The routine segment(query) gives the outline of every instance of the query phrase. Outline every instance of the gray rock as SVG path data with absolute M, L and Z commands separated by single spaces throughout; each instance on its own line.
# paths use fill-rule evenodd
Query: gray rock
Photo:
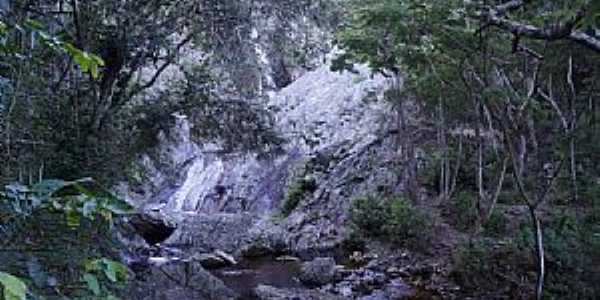
M 194 258 L 205 268 L 210 269 L 215 269 L 223 267 L 229 266 L 230 264 L 222 258 L 214 254 L 210 253 L 203 253 Z
M 392 281 L 385 286 L 384 290 L 387 297 L 392 300 L 410 299 L 414 296 L 416 292 L 414 288 L 405 283 L 404 281 L 398 279 Z
M 234 265 L 238 264 L 234 257 L 222 251 L 218 250 L 213 253 L 204 253 L 196 255 L 192 258 L 197 261 L 204 267 L 208 269 L 215 269 Z
M 386 294 L 386 293 L 380 290 L 378 290 L 376 291 L 370 295 L 364 296 L 359 298 L 359 300 L 391 300 Z
M 204 269 L 199 263 L 192 261 L 174 261 L 158 266 L 151 266 L 149 270 L 143 273 L 137 274 L 138 280 L 134 281 L 130 291 L 131 299 L 155 300 L 180 299 L 211 300 L 230 300 L 239 298 L 237 294 L 225 286 L 223 282 Z
M 265 300 L 339 300 L 346 299 L 335 295 L 320 291 L 305 289 L 281 289 L 270 286 L 264 285 L 259 285 L 254 291 L 258 299 Z
M 233 256 L 228 254 L 223 251 L 219 250 L 216 250 L 214 254 L 225 261 L 226 262 L 230 265 L 236 265 L 237 263 L 237 262 Z
M 182 213 L 177 217 L 182 219 L 179 229 L 165 242 L 174 245 L 184 245 L 195 252 L 213 253 L 218 250 L 230 253 L 237 254 L 241 248 L 251 240 L 249 230 L 253 225 L 255 221 L 249 214 L 213 214 L 191 213 Z
M 312 261 L 303 263 L 301 269 L 300 280 L 305 284 L 311 286 L 321 286 L 333 282 L 335 278 L 336 272 L 336 263 L 334 259 L 329 257 L 319 257 L 321 258 L 316 258 Z
M 149 245 L 153 245 L 161 243 L 169 238 L 177 228 L 177 225 L 162 214 L 160 210 L 148 210 L 143 212 L 130 216 L 129 221 L 136 233 L 142 237 Z

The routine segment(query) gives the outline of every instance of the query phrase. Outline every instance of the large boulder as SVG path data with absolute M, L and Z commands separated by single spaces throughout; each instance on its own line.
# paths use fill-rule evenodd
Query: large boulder
M 229 300 L 238 299 L 239 296 L 225 285 L 222 281 L 204 269 L 199 263 L 194 260 L 179 260 L 177 261 L 166 261 L 165 263 L 152 265 L 147 269 L 136 274 L 136 278 L 130 291 L 131 299 L 152 300 L 158 300 L 177 299 L 184 300 L 188 299 L 201 300 Z
M 238 264 L 234 257 L 222 251 L 218 250 L 212 253 L 204 253 L 196 255 L 194 258 L 196 260 L 204 267 L 208 269 L 215 269 L 229 266 Z
M 153 245 L 161 243 L 168 239 L 173 234 L 177 228 L 177 225 L 173 222 L 169 221 L 167 217 L 163 216 L 159 211 L 148 211 L 133 215 L 129 218 L 129 222 L 135 230 L 135 232 L 141 236 L 149 245 Z
M 334 259 L 330 257 L 319 257 L 309 262 L 305 262 L 302 266 L 301 270 L 300 279 L 303 283 L 309 286 L 321 286 L 333 282 L 335 278 L 336 272 L 336 263 Z

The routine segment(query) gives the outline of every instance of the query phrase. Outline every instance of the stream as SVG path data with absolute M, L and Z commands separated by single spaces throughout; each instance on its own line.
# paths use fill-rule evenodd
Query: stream
M 302 286 L 298 278 L 300 271 L 300 262 L 295 260 L 279 259 L 272 257 L 262 257 L 264 258 L 248 259 L 240 262 L 234 266 L 213 270 L 212 273 L 219 278 L 230 288 L 239 294 L 242 300 L 256 299 L 253 292 L 254 288 L 260 285 L 268 285 L 279 288 L 298 288 Z

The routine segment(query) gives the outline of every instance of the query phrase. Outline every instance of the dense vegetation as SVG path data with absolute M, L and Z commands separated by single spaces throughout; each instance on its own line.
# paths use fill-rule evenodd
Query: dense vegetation
M 274 75 L 277 87 L 287 85 L 290 79 L 286 69 L 293 65 L 310 66 L 310 57 L 328 51 L 304 36 L 289 36 L 288 31 L 293 19 L 305 16 L 325 28 L 333 26 L 337 21 L 331 4 L 308 1 L 139 1 L 135 0 L 51 1 L 1 0 L 0 5 L 0 180 L 0 186 L 8 188 L 0 196 L 0 260 L 2 264 L 0 287 L 5 299 L 36 299 L 46 297 L 85 299 L 112 299 L 124 293 L 123 281 L 130 273 L 116 261 L 122 246 L 116 235 L 120 216 L 128 211 L 114 205 L 126 205 L 99 186 L 110 186 L 136 172 L 135 164 L 140 154 L 153 151 L 159 132 L 168 132 L 174 124 L 174 113 L 187 115 L 191 121 L 194 138 L 219 142 L 225 151 L 238 150 L 270 153 L 276 150 L 281 141 L 272 130 L 271 118 L 260 104 L 262 90 L 258 57 L 255 52 L 257 14 L 263 14 L 277 26 L 265 29 L 263 39 L 277 41 L 275 49 L 268 49 L 281 57 L 279 73 Z M 90 180 L 78 180 L 93 176 L 94 187 L 89 189 Z
M 417 147 L 425 147 L 434 153 L 427 176 L 421 176 L 422 181 L 436 191 L 458 228 L 470 231 L 474 240 L 481 240 L 483 231 L 500 231 L 506 223 L 522 223 L 523 231 L 502 235 L 501 245 L 512 245 L 522 238 L 521 247 L 491 245 L 487 243 L 467 247 L 458 260 L 459 280 L 474 293 L 490 293 L 514 290 L 513 298 L 527 297 L 523 289 L 535 288 L 536 297 L 594 299 L 600 292 L 593 286 L 599 275 L 591 262 L 598 261 L 598 179 L 600 174 L 597 166 L 600 137 L 598 115 L 600 39 L 599 35 L 600 9 L 597 1 L 408 1 L 350 1 L 349 20 L 338 35 L 338 43 L 345 53 L 337 59 L 335 69 L 352 69 L 352 62 L 367 62 L 372 69 L 405 84 L 403 92 L 390 96 L 397 109 L 403 133 L 406 165 L 410 167 Z M 429 113 L 416 124 L 409 124 L 402 108 L 412 101 Z M 424 145 L 418 143 L 423 137 L 409 134 L 411 126 L 428 127 L 432 143 Z M 505 220 L 503 210 L 521 206 L 525 209 L 518 220 Z M 528 274 L 535 270 L 537 282 L 525 287 L 518 274 Z M 418 176 L 408 176 L 407 181 L 417 181 Z
M 126 267 L 117 261 L 122 247 L 115 234 L 114 227 L 120 216 L 131 213 L 132 209 L 129 205 L 116 198 L 89 178 L 70 182 L 58 180 L 44 180 L 32 186 L 16 184 L 8 185 L 0 195 L 0 232 L 2 236 L 0 257 L 4 274 L 0 273 L 5 299 L 15 300 L 38 299 L 53 295 L 78 299 L 113 299 L 124 292 L 130 272 Z

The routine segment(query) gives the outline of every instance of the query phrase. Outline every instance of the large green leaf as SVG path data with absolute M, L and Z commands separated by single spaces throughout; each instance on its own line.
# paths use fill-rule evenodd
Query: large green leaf
M 14 276 L 4 272 L 0 272 L 0 283 L 3 287 L 4 300 L 26 300 L 26 296 L 27 288 L 24 282 L 18 278 Z

